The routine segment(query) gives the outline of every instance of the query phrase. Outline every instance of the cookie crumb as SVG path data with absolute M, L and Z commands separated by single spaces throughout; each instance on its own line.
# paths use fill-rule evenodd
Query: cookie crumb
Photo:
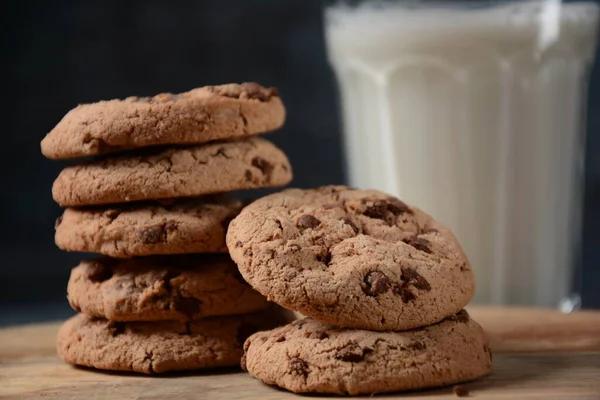
M 457 385 L 453 387 L 453 389 L 455 396 L 460 397 L 469 397 L 469 392 L 467 388 L 461 385 Z

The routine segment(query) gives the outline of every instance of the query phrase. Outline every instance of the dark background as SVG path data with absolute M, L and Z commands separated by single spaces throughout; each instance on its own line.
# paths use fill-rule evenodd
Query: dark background
M 54 221 L 62 211 L 52 200 L 50 188 L 64 163 L 47 161 L 40 155 L 39 142 L 67 111 L 78 104 L 133 95 L 146 96 L 162 92 L 182 92 L 198 86 L 231 82 L 254 81 L 279 88 L 288 110 L 285 128 L 270 136 L 290 157 L 295 173 L 294 186 L 304 187 L 344 182 L 344 176 L 334 78 L 325 56 L 320 2 L 304 0 L 263 0 L 125 1 L 10 1 L 2 6 L 2 62 L 5 90 L 2 97 L 2 152 L 0 173 L 2 194 L 0 241 L 0 325 L 61 317 L 71 313 L 64 296 L 70 268 L 78 263 L 82 254 L 69 254 L 58 250 L 53 244 Z M 593 73 L 589 118 L 583 263 L 583 298 L 585 307 L 600 307 L 600 237 L 598 229 L 600 218 L 600 139 L 596 133 L 600 127 L 600 74 Z

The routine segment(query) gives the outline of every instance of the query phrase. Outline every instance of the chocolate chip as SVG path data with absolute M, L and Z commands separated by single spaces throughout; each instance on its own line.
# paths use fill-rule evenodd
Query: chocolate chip
M 184 297 L 178 294 L 173 297 L 172 302 L 172 308 L 176 311 L 186 316 L 190 319 L 200 312 L 202 307 L 202 302 L 196 298 L 188 297 Z
M 286 341 L 286 338 L 283 336 L 281 336 L 275 340 L 275 342 L 280 343 Z
M 327 265 L 330 263 L 332 256 L 328 249 L 324 247 L 323 247 L 320 253 L 316 255 L 316 260 Z
M 243 345 L 247 338 L 259 330 L 254 324 L 248 323 L 244 323 L 238 328 L 237 337 L 237 342 L 241 345 Z
M 422 276 L 418 275 L 415 279 L 411 281 L 412 285 L 416 288 L 422 290 L 429 291 L 431 290 L 431 286 L 428 281 L 424 278 Z
M 113 337 L 115 337 L 125 332 L 126 326 L 123 322 L 110 322 L 108 323 L 107 328 L 110 333 Z
M 346 218 L 342 221 L 347 225 L 348 225 L 353 229 L 355 233 L 359 233 L 359 229 L 350 219 Z
M 413 350 L 425 350 L 426 348 L 426 347 L 423 343 L 419 342 L 413 342 L 406 347 Z
M 253 176 L 251 171 L 250 170 L 246 170 L 244 175 L 247 182 L 252 182 L 253 180 Z
M 161 225 L 157 225 L 136 230 L 137 235 L 138 239 L 140 239 L 143 244 L 155 244 L 165 240 L 165 233 L 164 229 L 166 225 L 162 224 Z
M 84 144 L 88 144 L 94 139 L 90 133 L 86 131 L 82 133 L 82 143 Z
M 236 248 L 243 247 L 243 242 L 239 241 L 238 240 L 235 244 L 235 246 Z
M 362 290 L 369 296 L 377 296 L 388 291 L 391 286 L 390 279 L 383 273 L 379 271 L 372 271 L 367 274 L 364 279 L 364 283 L 367 285 Z
M 57 229 L 60 225 L 61 224 L 63 219 L 63 215 L 59 216 L 55 221 L 55 229 Z
M 253 255 L 252 249 L 249 248 L 245 250 L 243 254 L 244 254 L 244 256 L 248 257 L 252 257 Z
M 261 171 L 263 175 L 268 176 L 271 174 L 274 168 L 272 164 L 262 158 L 258 157 L 254 157 L 251 162 L 251 165 L 257 168 Z
M 363 213 L 365 216 L 376 219 L 380 219 L 385 220 L 386 218 L 387 206 L 388 202 L 381 200 L 375 200 L 371 205 L 367 207 Z
M 467 323 L 471 320 L 470 319 L 469 315 L 466 310 L 461 310 L 456 314 L 449 317 L 448 316 L 448 320 L 453 321 L 455 321 L 461 323 Z
M 316 332 L 315 331 L 314 338 L 315 338 L 319 340 L 323 340 L 329 338 L 329 336 L 326 332 L 320 331 Z
M 346 362 L 359 362 L 363 360 L 365 355 L 364 351 L 358 344 L 354 343 L 350 343 L 350 344 L 339 350 L 337 352 L 335 356 L 336 359 Z
M 407 303 L 415 299 L 416 299 L 416 297 L 413 292 L 409 289 L 405 283 L 402 284 L 402 285 L 394 287 L 393 292 L 400 296 L 403 302 L 403 303 Z
M 293 376 L 298 376 L 306 378 L 308 375 L 309 371 L 309 367 L 307 363 L 303 360 L 297 357 L 295 357 L 290 359 L 289 365 L 290 373 Z
M 417 249 L 418 250 L 431 254 L 431 242 L 428 240 L 424 238 L 416 237 L 411 237 L 413 238 L 405 239 L 404 242 Z
M 112 270 L 108 264 L 107 266 L 104 262 L 95 261 L 89 264 L 86 270 L 86 276 L 90 281 L 95 282 L 103 282 L 111 278 L 113 274 Z
M 401 279 L 404 281 L 408 282 L 415 278 L 418 274 L 415 269 L 408 267 L 402 267 L 401 270 Z
M 459 385 L 457 385 L 453 387 L 454 394 L 458 397 L 467 397 L 469 396 L 469 392 L 467 388 L 463 386 Z
M 274 220 L 278 228 L 279 229 L 283 231 L 283 229 L 281 221 L 277 219 Z
M 430 291 L 431 287 L 428 281 L 419 274 L 417 273 L 415 269 L 408 267 L 402 267 L 401 272 L 402 270 L 401 279 L 403 282 L 412 284 L 416 288 L 422 290 Z
M 308 229 L 310 228 L 314 229 L 319 226 L 321 222 L 315 217 L 311 215 L 307 214 L 304 214 L 299 217 L 296 223 L 296 225 L 300 228 L 304 229 Z
M 405 213 L 413 213 L 410 209 L 405 203 L 394 197 L 389 197 L 387 200 L 387 204 L 386 206 L 387 210 L 391 212 L 395 215 L 399 215 Z

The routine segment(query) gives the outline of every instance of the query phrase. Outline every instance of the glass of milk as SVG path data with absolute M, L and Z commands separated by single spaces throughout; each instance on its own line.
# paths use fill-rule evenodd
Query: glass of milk
M 595 53 L 599 5 L 589 1 L 562 2 L 558 0 L 516 1 L 365 1 L 330 1 L 325 9 L 326 39 L 329 59 L 339 83 L 349 184 L 353 186 L 379 189 L 396 195 L 428 212 L 453 229 L 468 254 L 478 281 L 475 303 L 514 304 L 572 307 L 576 302 L 574 274 L 580 255 L 585 127 L 588 77 Z

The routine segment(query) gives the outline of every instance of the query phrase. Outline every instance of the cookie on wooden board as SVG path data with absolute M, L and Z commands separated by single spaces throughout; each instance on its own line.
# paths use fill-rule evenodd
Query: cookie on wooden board
M 462 311 L 436 324 L 418 329 L 401 332 L 378 332 L 334 327 L 309 318 L 296 321 L 288 325 L 252 335 L 245 342 L 242 366 L 254 377 L 270 385 L 275 385 L 297 393 L 307 392 L 356 395 L 428 388 L 453 384 L 473 380 L 489 374 L 492 368 L 491 355 L 486 337 L 480 326 L 468 317 L 467 311 Z
M 188 370 L 239 365 L 243 350 L 243 342 L 252 333 L 277 326 L 290 321 L 290 315 L 281 310 L 270 309 L 259 313 L 233 316 L 213 317 L 186 323 L 174 321 L 154 322 L 112 322 L 102 319 L 95 319 L 79 314 L 66 321 L 60 328 L 57 338 L 58 355 L 67 363 L 107 370 L 120 371 L 131 371 L 149 374 L 171 371 Z

